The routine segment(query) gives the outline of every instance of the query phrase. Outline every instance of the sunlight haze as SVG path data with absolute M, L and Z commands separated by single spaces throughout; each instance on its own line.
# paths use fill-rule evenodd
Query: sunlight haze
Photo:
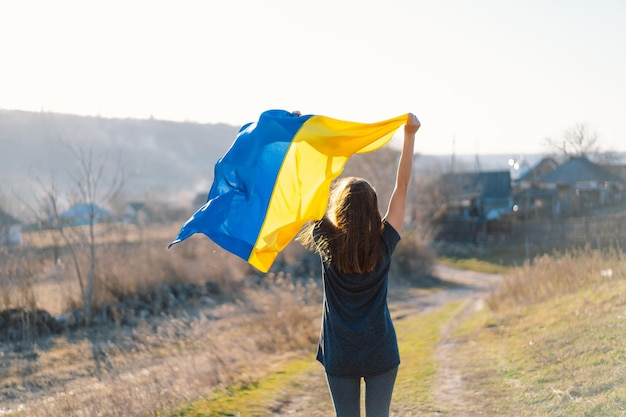
M 280 108 L 368 123 L 414 111 L 423 123 L 416 151 L 427 154 L 532 153 L 545 151 L 545 137 L 557 137 L 577 123 L 584 123 L 597 133 L 603 147 L 626 152 L 626 128 L 623 114 L 626 104 L 626 3 L 618 0 L 580 1 L 449 0 L 436 2 L 417 0 L 296 2 L 279 0 L 179 1 L 25 1 L 0 4 L 0 44 L 3 64 L 0 70 L 0 108 L 125 118 L 146 118 L 240 125 L 256 119 L 263 110 Z

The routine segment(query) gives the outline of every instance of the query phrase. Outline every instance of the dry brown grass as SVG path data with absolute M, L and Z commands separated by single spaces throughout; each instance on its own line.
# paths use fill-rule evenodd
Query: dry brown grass
M 0 254 L 0 310 L 17 306 L 24 306 L 32 310 L 38 308 L 38 298 L 35 291 L 35 285 L 43 270 L 49 270 L 52 264 L 28 252 L 24 252 L 16 257 L 10 257 L 5 254 Z
M 257 288 L 246 288 L 245 295 L 249 311 L 263 316 L 268 315 L 272 325 L 265 327 L 265 332 L 256 335 L 254 342 L 260 350 L 268 352 L 276 350 L 289 351 L 306 346 L 312 346 L 317 340 L 318 330 L 311 319 L 318 312 L 321 301 L 321 292 L 317 281 L 310 279 L 294 280 L 290 275 L 280 272 L 277 274 L 271 273 L 264 278 L 261 289 Z M 255 322 L 250 322 L 253 327 L 259 324 Z
M 318 317 L 321 292 L 315 281 L 303 280 L 281 273 L 267 275 L 264 281 L 258 282 L 254 279 L 240 278 L 241 288 L 235 300 L 228 297 L 214 305 L 208 305 L 199 300 L 192 300 L 169 316 L 151 317 L 132 326 L 107 326 L 84 330 L 58 337 L 50 337 L 16 350 L 3 348 L 0 354 L 0 413 L 9 416 L 47 417 L 86 416 L 149 416 L 198 398 L 222 386 L 254 383 L 275 370 L 274 366 L 303 349 L 311 349 L 319 330 Z M 188 258 L 183 261 L 179 258 L 171 269 L 194 270 Z M 208 278 L 202 259 L 195 258 L 198 279 L 202 270 Z M 153 269 L 136 270 L 138 276 Z M 229 269 L 224 266 L 220 273 L 228 274 Z M 136 286 L 148 285 L 141 280 Z M 189 257 L 188 248 L 181 250 Z
M 275 272 L 263 275 L 257 273 L 243 261 L 219 248 L 203 236 L 195 236 L 169 250 L 165 248 L 177 233 L 177 227 L 149 233 L 124 228 L 116 232 L 99 231 L 96 276 L 96 306 L 112 302 L 127 294 L 143 293 L 165 284 L 197 284 L 212 282 L 222 291 L 214 300 L 192 299 L 164 314 L 139 318 L 130 324 L 114 323 L 34 340 L 15 346 L 0 345 L 0 415 L 15 417 L 110 416 L 144 417 L 173 409 L 222 387 L 257 383 L 291 357 L 313 352 L 319 332 L 321 293 L 318 274 L 311 275 L 311 268 L 320 267 L 317 256 L 303 258 L 304 250 L 298 246 L 289 246 L 277 261 Z M 80 306 L 80 291 L 70 255 L 51 235 L 38 235 L 38 243 L 11 253 L 2 264 L 0 287 L 3 299 L 0 308 L 37 306 L 56 315 Z M 88 265 L 87 249 L 78 244 L 80 265 Z M 292 273 L 279 272 L 283 266 Z
M 624 378 L 626 373 L 624 325 L 626 304 L 626 267 L 620 250 L 596 251 L 587 248 L 543 257 L 506 275 L 501 290 L 493 293 L 488 301 L 492 309 L 477 314 L 457 329 L 457 353 L 452 360 L 468 382 L 465 399 L 477 405 L 481 415 L 554 416 L 623 416 L 626 409 Z
M 315 281 L 298 279 L 286 274 L 269 274 L 260 283 L 247 264 L 222 250 L 200 235 L 166 251 L 177 230 L 171 227 L 146 233 L 124 227 L 115 231 L 99 230 L 96 277 L 96 305 L 113 302 L 125 294 L 141 293 L 165 284 L 189 284 L 214 283 L 221 295 L 210 303 L 205 299 L 193 299 L 164 315 L 140 319 L 130 326 L 112 324 L 34 340 L 14 346 L 0 345 L 0 415 L 41 417 L 92 416 L 146 416 L 199 397 L 214 388 L 234 383 L 251 383 L 272 370 L 271 363 L 281 361 L 288 352 L 310 347 L 318 332 L 317 320 L 320 291 Z M 56 315 L 80 306 L 80 293 L 70 256 L 52 233 L 28 234 L 25 241 L 32 244 L 3 255 L 0 277 L 0 308 L 44 309 Z M 80 264 L 88 265 L 87 253 L 78 250 Z
M 170 225 L 161 225 L 157 227 L 150 227 L 142 228 L 132 224 L 116 223 L 114 224 L 108 223 L 94 225 L 95 230 L 96 242 L 99 244 L 107 244 L 125 242 L 129 243 L 133 242 L 161 240 L 168 243 L 175 237 L 178 230 L 178 226 L 174 224 Z M 50 248 L 64 245 L 64 240 L 59 231 L 54 229 L 49 230 L 23 232 L 22 239 L 23 246 L 31 248 Z M 88 226 L 78 226 L 74 227 L 65 227 L 64 231 L 73 243 L 82 243 L 85 239 L 88 233 Z
M 245 305 L 236 306 L 231 304 L 204 311 L 197 311 L 195 315 L 146 322 L 134 328 L 102 329 L 100 334 L 92 332 L 50 340 L 46 348 L 36 348 L 28 353 L 7 353 L 3 356 L 2 395 L 0 403 L 12 410 L 7 416 L 51 417 L 82 416 L 148 416 L 198 398 L 219 387 L 234 384 L 254 383 L 274 369 L 273 364 L 282 362 L 288 354 L 278 346 L 271 350 L 266 338 L 262 348 L 257 342 L 267 329 L 274 326 L 275 314 L 268 312 L 261 314 L 248 312 Z M 305 333 L 312 330 L 309 319 L 301 324 L 299 332 Z
M 539 257 L 530 262 L 525 263 L 522 267 L 512 269 L 506 273 L 498 291 L 493 293 L 487 300 L 487 304 L 491 309 L 496 310 L 510 306 L 526 305 L 543 301 L 558 296 L 572 293 L 590 284 L 604 282 L 609 280 L 626 278 L 626 264 L 623 253 L 620 249 L 594 250 L 587 247 Z
M 222 289 L 224 294 L 236 295 L 245 274 L 251 270 L 244 262 L 223 251 L 207 239 L 199 236 L 190 238 L 188 242 L 166 250 L 167 244 L 175 237 L 177 230 L 171 226 L 142 231 L 133 226 L 123 225 L 108 229 L 99 224 L 94 299 L 94 307 L 113 302 L 125 294 L 142 293 L 164 284 L 194 284 L 212 282 Z M 57 231 L 28 232 L 23 246 L 1 255 L 0 270 L 0 310 L 9 308 L 44 309 L 56 316 L 70 309 L 82 307 L 79 281 L 77 277 L 74 261 L 66 247 L 62 245 Z M 89 254 L 87 245 L 81 245 L 84 230 L 79 228 L 67 233 L 75 242 L 76 259 L 80 269 L 87 272 L 89 265 Z

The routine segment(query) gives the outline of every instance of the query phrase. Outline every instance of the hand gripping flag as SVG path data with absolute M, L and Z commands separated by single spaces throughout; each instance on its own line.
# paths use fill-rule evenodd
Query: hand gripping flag
M 177 237 L 167 248 L 197 233 L 203 233 L 224 249 L 240 257 L 262 272 L 269 270 L 279 252 L 287 246 L 307 221 L 322 219 L 326 209 L 332 180 L 340 175 L 349 157 L 356 153 L 373 151 L 385 145 L 400 126 L 406 123 L 408 115 L 368 124 L 344 121 L 316 115 L 300 115 L 282 110 L 272 110 L 262 113 L 257 122 L 244 125 L 226 154 L 215 165 L 214 180 L 206 202 L 182 227 Z

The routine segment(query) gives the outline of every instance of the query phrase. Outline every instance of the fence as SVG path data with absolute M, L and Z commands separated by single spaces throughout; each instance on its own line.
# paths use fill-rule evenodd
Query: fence
M 617 214 L 597 216 L 574 217 L 562 219 L 521 219 L 513 222 L 509 239 L 512 244 L 527 243 L 544 248 L 559 248 L 573 246 L 589 245 L 595 248 L 602 248 L 617 245 L 621 247 L 626 247 L 626 212 Z

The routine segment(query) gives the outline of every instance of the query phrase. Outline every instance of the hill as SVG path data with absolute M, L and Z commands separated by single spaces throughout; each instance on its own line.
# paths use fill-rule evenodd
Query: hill
M 144 198 L 148 196 L 168 196 L 171 201 L 186 205 L 190 203 L 197 192 L 207 192 L 212 180 L 214 163 L 228 150 L 240 127 L 223 124 L 204 124 L 192 122 L 178 122 L 150 119 L 114 119 L 43 112 L 31 112 L 0 109 L 0 194 L 4 199 L 9 211 L 20 212 L 14 201 L 7 201 L 16 193 L 25 198 L 31 197 L 37 180 L 45 181 L 53 177 L 61 189 L 72 179 L 68 174 L 76 160 L 71 154 L 68 145 L 76 149 L 93 150 L 93 155 L 105 155 L 108 161 L 120 164 L 130 176 L 123 190 L 129 198 Z M 418 174 L 438 173 L 449 171 L 504 170 L 508 169 L 507 161 L 512 155 L 420 155 L 415 167 Z M 540 159 L 541 155 L 526 155 L 526 159 L 530 164 Z
M 2 158 L 0 165 L 1 191 L 6 195 L 16 193 L 27 195 L 31 194 L 35 180 L 53 177 L 63 185 L 72 164 L 76 162 L 67 146 L 93 151 L 93 155 L 105 155 L 107 160 L 115 164 L 119 163 L 129 175 L 124 191 L 132 195 L 158 194 L 171 193 L 186 188 L 191 194 L 198 189 L 204 189 L 212 179 L 214 165 L 217 159 L 224 154 L 237 134 L 239 127 L 222 124 L 204 124 L 189 122 L 174 122 L 151 119 L 146 120 L 128 119 L 110 119 L 41 112 L 31 112 L 0 110 L 0 154 Z

